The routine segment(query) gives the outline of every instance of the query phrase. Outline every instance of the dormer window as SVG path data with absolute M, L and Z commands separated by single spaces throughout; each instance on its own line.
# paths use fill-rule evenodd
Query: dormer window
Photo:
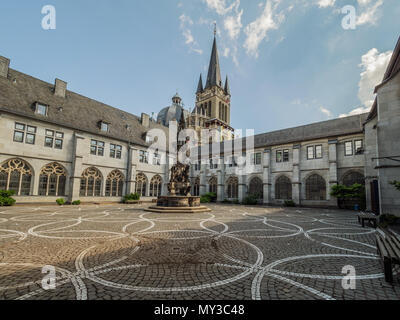
M 108 123 L 101 121 L 100 123 L 100 127 L 101 131 L 105 132 L 109 132 L 109 123 Z
M 48 112 L 48 106 L 40 103 L 36 103 L 36 108 L 35 113 L 39 115 L 46 116 L 47 116 Z

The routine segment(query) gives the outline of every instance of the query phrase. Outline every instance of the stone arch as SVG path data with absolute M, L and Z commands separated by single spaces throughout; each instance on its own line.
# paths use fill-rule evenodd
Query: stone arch
M 107 176 L 106 183 L 105 196 L 108 197 L 122 197 L 123 191 L 124 181 L 125 181 L 123 173 L 119 170 L 114 170 Z
M 99 169 L 95 167 L 90 167 L 83 171 L 81 178 L 80 191 L 80 196 L 87 197 L 100 197 L 102 188 L 103 176 Z
M 262 179 L 257 176 L 253 177 L 252 177 L 249 183 L 248 192 L 249 195 L 254 196 L 258 199 L 263 199 L 264 187 Z
M 237 199 L 238 197 L 238 192 L 239 180 L 237 176 L 232 176 L 228 178 L 226 182 L 227 190 L 227 197 L 230 199 Z
M 357 183 L 358 184 L 365 185 L 365 179 L 364 174 L 356 170 L 350 170 L 343 174 L 343 175 L 341 180 L 343 185 L 350 186 L 351 186 Z
M 316 173 L 312 173 L 306 178 L 305 182 L 306 190 L 306 200 L 326 200 L 326 187 L 327 189 L 326 181 L 322 176 Z
M 22 159 L 17 158 L 13 158 L 5 161 L 0 167 L 0 190 L 9 190 L 14 191 L 16 196 L 27 196 L 31 194 L 32 184 L 34 172 L 32 166 L 26 161 Z
M 209 180 L 209 191 L 210 193 L 214 193 L 217 194 L 218 192 L 218 178 L 216 176 L 212 176 Z
M 278 176 L 275 182 L 275 199 L 280 200 L 292 200 L 292 183 L 290 179 L 290 178 L 285 175 Z
M 136 175 L 135 192 L 136 193 L 143 197 L 146 197 L 147 193 L 147 189 L 148 179 L 144 173 L 141 172 Z
M 158 197 L 162 195 L 162 187 L 163 181 L 160 175 L 156 175 L 151 179 L 150 186 L 150 197 Z
M 56 162 L 54 162 L 46 165 L 41 169 L 39 177 L 39 196 L 66 196 L 66 189 L 67 171 L 64 166 Z

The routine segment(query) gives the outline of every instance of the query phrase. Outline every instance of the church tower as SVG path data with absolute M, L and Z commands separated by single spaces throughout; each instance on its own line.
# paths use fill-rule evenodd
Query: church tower
M 199 80 L 196 95 L 196 106 L 191 117 L 193 118 L 188 122 L 197 129 L 206 128 L 219 133 L 218 137 L 214 137 L 212 142 L 217 142 L 225 140 L 232 140 L 234 128 L 230 127 L 231 105 L 231 96 L 228 78 L 227 76 L 224 85 L 221 76 L 220 66 L 215 30 L 214 35 L 214 39 L 206 82 L 204 87 L 203 84 L 202 74 Z

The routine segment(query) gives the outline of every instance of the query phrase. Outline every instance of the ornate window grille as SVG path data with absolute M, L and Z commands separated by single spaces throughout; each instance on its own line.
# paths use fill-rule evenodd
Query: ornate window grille
M 106 185 L 105 196 L 108 197 L 118 197 L 116 196 L 122 197 L 123 192 L 124 178 L 123 174 L 118 170 L 113 170 L 107 177 L 106 181 Z
M 101 196 L 102 176 L 101 172 L 96 168 L 92 167 L 85 170 L 82 175 L 81 180 L 80 192 L 80 196 L 89 196 L 87 197 L 96 196 Z
M 288 177 L 284 176 L 280 176 L 276 181 L 275 186 L 275 199 L 284 200 L 292 200 L 292 185 L 291 181 Z
M 67 173 L 64 167 L 57 163 L 51 163 L 42 168 L 40 173 L 39 184 L 39 195 L 44 196 L 65 196 L 65 192 L 66 182 Z
M 326 200 L 326 183 L 324 179 L 319 175 L 318 174 L 314 174 L 307 178 L 306 183 L 306 199 L 309 200 Z
M 157 175 L 158 176 L 153 177 L 150 183 L 150 197 L 157 197 L 161 196 L 162 192 L 162 179 L 161 177 Z
M 30 167 L 24 160 L 16 159 L 11 159 L 6 162 L 0 167 L 0 189 L 5 190 L 10 190 L 14 191 L 16 196 L 23 196 L 30 195 L 31 187 L 32 175 L 32 171 Z

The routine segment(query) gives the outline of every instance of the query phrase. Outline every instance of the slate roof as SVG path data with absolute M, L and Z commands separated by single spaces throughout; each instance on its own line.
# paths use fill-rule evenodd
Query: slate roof
M 216 40 L 216 37 L 214 37 L 213 47 L 212 50 L 209 67 L 207 80 L 206 83 L 206 87 L 204 88 L 210 88 L 213 86 L 217 86 L 222 87 L 222 82 L 220 68 L 219 58 Z
M 391 59 L 389 63 L 383 79 L 382 83 L 378 85 L 375 89 L 375 93 L 377 93 L 377 90 L 382 86 L 395 77 L 400 71 L 400 36 L 392 55 Z M 376 98 L 367 119 L 367 122 L 373 119 L 377 116 L 377 100 Z
M 81 132 L 85 132 L 107 137 L 141 146 L 147 146 L 145 139 L 146 132 L 153 128 L 158 128 L 165 131 L 167 135 L 169 130 L 165 127 L 150 120 L 150 128 L 142 126 L 140 118 L 134 115 L 78 94 L 67 90 L 65 99 L 54 95 L 54 85 L 9 68 L 8 78 L 0 77 L 0 111 L 6 112 L 26 117 L 37 120 L 55 124 L 76 130 Z M 43 116 L 39 115 L 34 112 L 34 105 L 37 101 L 48 106 L 48 116 Z M 108 133 L 101 131 L 98 124 L 101 120 L 110 124 Z

